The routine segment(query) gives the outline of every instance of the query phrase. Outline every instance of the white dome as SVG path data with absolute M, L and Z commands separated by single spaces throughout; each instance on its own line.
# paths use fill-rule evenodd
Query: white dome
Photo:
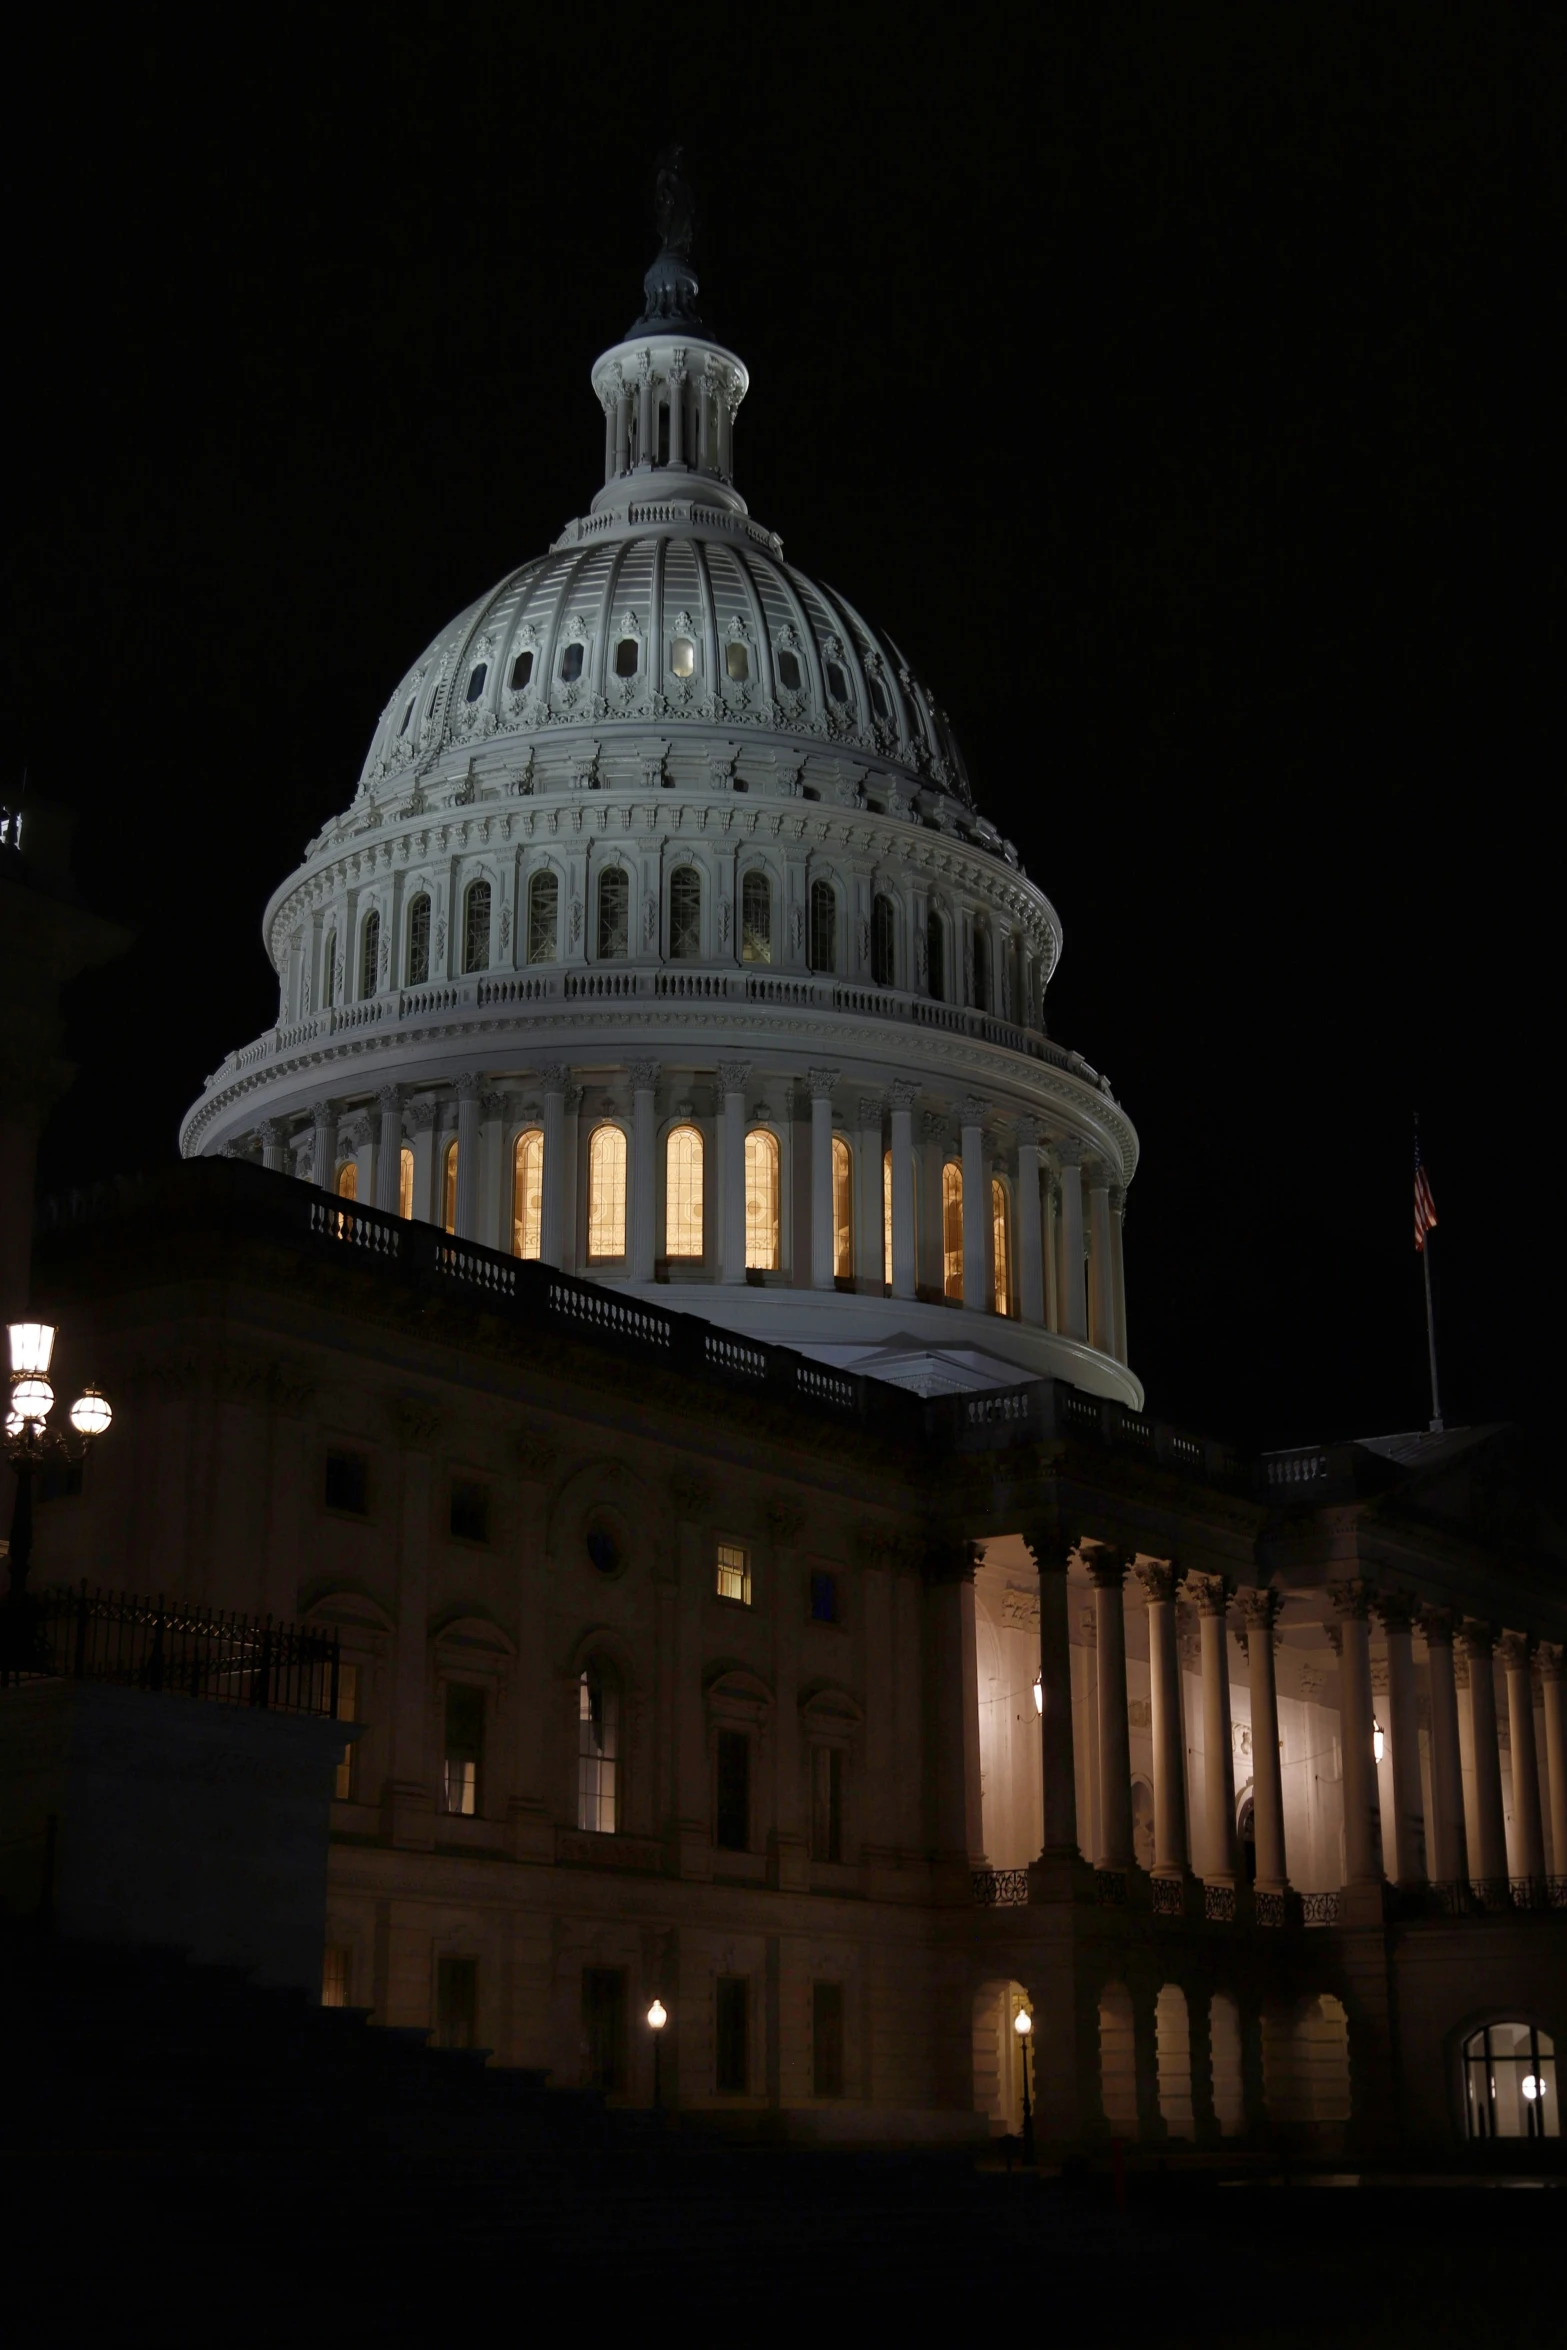
M 277 1025 L 224 1062 L 183 1122 L 184 1152 L 259 1152 L 269 1165 L 634 1290 L 699 1285 L 688 1305 L 715 1320 L 924 1387 L 1001 1385 L 1047 1371 L 1136 1404 L 1142 1392 L 1127 1366 L 1119 1226 L 1137 1138 L 1103 1078 L 1044 1034 L 1043 1000 L 1062 942 L 1056 913 L 980 814 L 947 721 L 897 650 L 843 599 L 784 562 L 778 537 L 751 520 L 732 479 L 734 421 L 749 378 L 696 321 L 689 265 L 666 252 L 647 275 L 647 314 L 592 370 L 605 425 L 603 479 L 588 514 L 457 618 L 407 673 L 383 711 L 351 808 L 327 824 L 268 906 L 265 938 L 281 984 Z M 676 1130 L 697 1137 L 697 1248 L 673 1246 L 666 1146 Z M 620 1169 L 620 1225 L 605 1226 L 588 1173 L 608 1152 Z M 754 1162 L 773 1169 L 768 1240 L 749 1190 Z M 536 1186 L 528 1218 L 518 1206 L 525 1148 Z

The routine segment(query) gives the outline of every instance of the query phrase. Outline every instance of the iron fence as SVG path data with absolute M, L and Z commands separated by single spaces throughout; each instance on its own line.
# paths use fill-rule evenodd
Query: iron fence
M 1026 1906 L 1028 1902 L 1028 1873 L 1026 1869 L 986 1869 L 971 1871 L 972 1892 L 976 1905 L 983 1907 L 1003 1907 Z
M 149 1600 L 118 1592 L 90 1589 L 85 1581 L 80 1586 L 47 1588 L 28 1603 L 25 1646 L 12 1637 L 9 1657 L 0 1671 L 0 1686 L 44 1678 L 61 1678 L 173 1693 L 208 1701 L 335 1718 L 339 1694 L 339 1643 L 337 1633 L 160 1598 Z

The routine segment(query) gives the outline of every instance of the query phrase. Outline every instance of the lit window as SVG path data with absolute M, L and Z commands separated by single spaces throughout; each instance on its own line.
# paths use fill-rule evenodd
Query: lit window
M 537 1260 L 541 1257 L 542 1223 L 543 1133 L 535 1127 L 519 1135 L 514 1148 L 513 1215 L 513 1253 L 520 1258 Z
M 584 660 L 584 646 L 579 642 L 572 642 L 564 648 L 560 665 L 560 677 L 563 682 L 572 683 L 581 677 Z
M 834 1272 L 836 1277 L 849 1277 L 853 1269 L 852 1228 L 852 1161 L 849 1145 L 842 1137 L 834 1136 L 831 1145 L 832 1167 L 834 1253 Z
M 935 1001 L 944 1001 L 946 997 L 946 971 L 945 930 L 942 918 L 938 912 L 931 910 L 927 918 L 927 980 L 929 996 Z
M 413 1213 L 414 1173 L 414 1154 L 411 1148 L 405 1145 L 399 1149 L 398 1213 L 404 1220 L 411 1220 Z
M 892 1242 L 893 1196 L 892 1153 L 884 1153 L 883 1172 L 884 1282 L 890 1291 L 893 1278 L 893 1246 Z
M 766 964 L 771 962 L 771 892 L 768 877 L 761 871 L 753 870 L 745 874 L 742 885 L 742 962 Z
M 726 648 L 726 670 L 730 679 L 737 682 L 744 682 L 749 676 L 748 649 L 742 642 L 731 642 Z
M 830 973 L 836 969 L 836 894 L 830 882 L 819 880 L 812 883 L 810 895 L 810 965 L 813 970 Z
M 670 958 L 676 960 L 699 959 L 701 951 L 701 884 L 699 875 L 693 868 L 681 867 L 670 878 Z
M 558 878 L 552 871 L 541 871 L 530 877 L 528 902 L 529 914 L 528 959 L 530 964 L 551 963 L 557 958 L 559 886 Z
M 778 1267 L 780 1242 L 780 1153 L 777 1137 L 765 1128 L 753 1128 L 745 1137 L 746 1237 L 746 1268 L 772 1271 Z
M 680 678 L 690 678 L 695 672 L 695 646 L 693 641 L 685 637 L 677 637 L 672 641 L 670 663 L 673 674 Z
M 961 1167 L 949 1160 L 942 1169 L 942 1211 L 944 1278 L 944 1296 L 961 1301 L 963 1294 L 963 1182 Z
M 1468 2133 L 1471 2138 L 1560 2138 L 1562 2126 L 1557 2098 L 1557 2068 L 1552 2037 L 1534 2026 L 1520 2021 L 1489 2024 L 1466 2041 L 1463 2051 Z
M 491 889 L 488 880 L 477 880 L 468 887 L 465 900 L 464 945 L 464 972 L 471 973 L 488 969 L 490 957 L 490 933 Z
M 322 1003 L 324 1008 L 332 1008 L 335 999 L 336 959 L 336 942 L 335 933 L 328 933 L 325 946 L 322 985 Z
M 351 1983 L 351 1953 L 347 1945 L 329 1944 L 324 1948 L 321 2005 L 326 2008 L 342 2008 L 350 2005 Z
M 377 992 L 380 928 L 379 914 L 373 910 L 365 919 L 361 940 L 360 998 L 372 998 Z
M 751 1600 L 751 1583 L 748 1550 L 742 1545 L 719 1543 L 716 1552 L 716 1592 L 719 1597 L 749 1605 Z
M 412 986 L 428 983 L 430 975 L 430 898 L 422 894 L 412 902 L 409 917 L 409 941 L 407 983 Z
M 629 877 L 622 867 L 610 867 L 600 875 L 598 885 L 598 918 L 597 953 L 600 960 L 625 958 L 629 953 Z
M 483 691 L 487 675 L 487 664 L 481 662 L 473 669 L 468 682 L 465 698 L 467 704 L 472 705 L 478 701 Z
M 839 663 L 829 661 L 826 666 L 826 679 L 828 691 L 832 698 L 841 703 L 846 703 L 849 699 L 849 690 L 845 672 Z
M 446 1812 L 462 1816 L 476 1816 L 480 1805 L 485 1723 L 484 1691 L 466 1683 L 447 1682 L 444 1695 L 444 1792 Z
M 614 662 L 615 676 L 625 679 L 635 676 L 638 668 L 639 646 L 635 638 L 625 637 L 617 643 Z
M 453 1139 L 446 1144 L 443 1159 L 443 1206 L 442 1219 L 444 1230 L 449 1234 L 455 1234 L 457 1203 L 458 1143 Z
M 357 1199 L 357 1163 L 349 1159 L 338 1169 L 335 1188 L 337 1196 L 343 1199 L 353 1201 Z
M 992 1231 L 993 1243 L 993 1310 L 999 1315 L 1008 1315 L 1011 1311 L 1009 1267 L 1008 1205 L 1005 1186 L 999 1178 L 993 1178 L 991 1185 Z
M 590 1260 L 612 1260 L 624 1258 L 626 1243 L 626 1183 L 627 1153 L 626 1136 L 619 1127 L 606 1124 L 594 1128 L 589 1145 L 588 1196 L 588 1255 Z
M 531 681 L 534 662 L 534 652 L 529 648 L 518 653 L 513 662 L 510 679 L 511 690 L 520 691 L 526 688 Z
M 786 691 L 797 692 L 801 689 L 801 672 L 798 658 L 793 651 L 785 649 L 778 653 L 778 675 L 780 684 Z
M 335 1719 L 352 1724 L 357 1720 L 358 1669 L 356 1665 L 339 1663 Z M 334 1793 L 338 1800 L 350 1800 L 353 1790 L 353 1769 L 354 1745 L 351 1741 L 345 1744 L 335 1770 Z
M 835 1746 L 817 1745 L 811 1752 L 812 1803 L 811 1834 L 811 1856 L 814 1861 L 840 1862 L 842 1858 L 842 1750 Z
M 717 1734 L 715 1760 L 715 1842 L 719 1849 L 744 1851 L 750 1847 L 750 1738 L 745 1731 L 721 1730 Z
M 672 1258 L 701 1258 L 704 1246 L 703 1207 L 704 1147 L 700 1130 L 689 1124 L 672 1129 L 666 1144 L 666 1206 L 665 1253 Z
M 490 1531 L 490 1494 L 488 1486 L 481 1481 L 469 1479 L 453 1479 L 449 1499 L 449 1531 L 453 1537 L 470 1542 L 488 1543 Z
M 618 1724 L 618 1689 L 604 1669 L 592 1663 L 579 1679 L 579 1754 L 577 1824 L 580 1829 L 600 1833 L 615 1833 L 617 1818 Z
M 890 987 L 895 984 L 896 968 L 895 959 L 896 911 L 893 901 L 885 894 L 878 894 L 873 901 L 872 926 L 872 976 L 876 985 Z

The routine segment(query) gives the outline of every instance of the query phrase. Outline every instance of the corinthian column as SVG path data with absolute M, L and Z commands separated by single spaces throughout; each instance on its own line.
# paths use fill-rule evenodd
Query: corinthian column
M 1081 1173 L 1084 1154 L 1081 1144 L 1065 1139 L 1056 1145 L 1060 1165 L 1061 1327 L 1063 1334 L 1084 1341 L 1088 1336 Z
M 1373 1597 L 1370 1584 L 1360 1577 L 1328 1586 L 1339 1622 L 1329 1629 L 1339 1653 L 1346 1881 L 1351 1886 L 1380 1885 L 1382 1878 L 1379 1804 L 1374 1751 L 1374 1722 L 1369 1653 L 1369 1615 Z
M 312 1179 L 316 1187 L 331 1193 L 335 1186 L 338 1125 L 338 1104 L 334 1101 L 317 1101 L 313 1109 Z
M 389 1084 L 378 1091 L 379 1131 L 376 1165 L 375 1207 L 393 1215 L 398 1212 L 401 1174 L 402 1116 L 400 1088 Z
M 1274 1648 L 1274 1627 L 1282 1603 L 1280 1594 L 1268 1588 L 1242 1594 L 1240 1608 L 1249 1671 L 1253 1759 L 1253 1816 L 1259 1892 L 1282 1893 L 1287 1887 L 1287 1874 Z
M 1426 1636 L 1431 1717 L 1430 1736 L 1432 1795 L 1431 1851 L 1437 1882 L 1460 1885 L 1468 1880 L 1469 1870 L 1463 1806 L 1463 1787 L 1453 1650 L 1457 1620 L 1452 1610 L 1426 1606 L 1421 1611 L 1421 1624 Z
M 1091 1243 L 1090 1257 L 1092 1285 L 1089 1301 L 1089 1339 L 1092 1346 L 1105 1354 L 1114 1354 L 1114 1299 L 1109 1170 L 1097 1164 L 1089 1174 L 1089 1196 Z
M 1500 1645 L 1507 1679 L 1513 1798 L 1513 1815 L 1518 1873 L 1531 1880 L 1543 1878 L 1545 1871 L 1543 1833 L 1533 1709 L 1531 1665 L 1532 1642 L 1525 1633 L 1506 1632 Z
M 1150 1562 L 1137 1570 L 1146 1592 L 1149 1639 L 1155 1814 L 1155 1877 L 1184 1877 L 1188 1864 L 1184 1742 L 1175 1607 L 1178 1568 L 1171 1562 Z
M 1046 1854 L 1077 1853 L 1078 1839 L 1072 1699 L 1068 1588 L 1069 1548 L 1051 1530 L 1025 1537 L 1040 1573 L 1040 1677 L 1043 1792 L 1043 1846 Z
M 917 1278 L 914 1151 L 912 1125 L 913 1104 L 919 1090 L 916 1084 L 900 1080 L 891 1086 L 890 1139 L 892 1187 L 892 1296 L 900 1300 L 914 1300 Z
M 1038 1128 L 1031 1122 L 1022 1123 L 1018 1142 L 1015 1210 L 1017 1234 L 1018 1302 L 1019 1317 L 1025 1324 L 1043 1325 L 1045 1318 L 1045 1292 L 1040 1170 L 1041 1160 Z
M 456 1237 L 473 1241 L 479 1237 L 481 1085 L 477 1074 L 465 1073 L 459 1077 L 457 1084 L 457 1129 L 458 1143 L 456 1221 Z
M 1393 1786 L 1394 1878 L 1399 1885 L 1422 1884 L 1428 1879 L 1411 1628 L 1416 1611 L 1415 1600 L 1400 1594 L 1383 1594 L 1376 1607 L 1387 1640 L 1389 1729 Z
M 286 1125 L 282 1120 L 270 1119 L 262 1122 L 258 1129 L 261 1146 L 263 1167 L 268 1171 L 283 1172 L 285 1168 Z
M 723 1280 L 730 1284 L 744 1284 L 746 1272 L 745 1087 L 749 1072 L 749 1063 L 731 1062 L 718 1064 L 718 1080 L 723 1102 L 722 1133 L 722 1248 Z
M 1096 1665 L 1100 1795 L 1100 1867 L 1124 1871 L 1132 1859 L 1130 1793 L 1129 1725 L 1125 1657 L 1124 1583 L 1127 1565 L 1121 1552 L 1109 1546 L 1098 1546 L 1084 1554 L 1095 1591 Z
M 831 1290 L 834 1285 L 834 1253 L 832 1159 L 832 1098 L 839 1071 L 815 1067 L 809 1070 L 807 1081 L 811 1104 L 811 1286 L 817 1290 Z
M 989 1200 L 985 1176 L 983 1141 L 987 1105 L 981 1098 L 970 1096 L 964 1102 L 961 1115 L 961 1146 L 963 1189 L 963 1303 L 966 1309 L 984 1312 L 992 1306 L 992 1293 L 989 1275 Z
M 1185 1587 L 1199 1607 L 1204 1731 L 1205 1853 L 1203 1873 L 1206 1880 L 1234 1887 L 1240 1874 L 1235 1812 L 1233 1758 L 1227 1639 L 1227 1611 L 1230 1588 L 1221 1575 L 1188 1574 Z
M 541 1206 L 541 1261 L 559 1271 L 565 1260 L 565 1218 L 568 1204 L 565 1177 L 565 1076 L 559 1064 L 546 1064 L 541 1071 L 544 1098 L 542 1199 Z
M 657 1148 L 655 1092 L 660 1065 L 654 1060 L 634 1060 L 629 1064 L 633 1093 L 633 1116 L 630 1221 L 630 1275 L 635 1281 L 652 1282 L 657 1252 L 656 1217 L 656 1164 Z
M 1552 1874 L 1567 1878 L 1567 1722 L 1564 1718 L 1563 1689 L 1563 1646 L 1542 1643 L 1539 1652 L 1541 1669 L 1552 1846 Z
M 1466 1618 L 1460 1639 L 1469 1665 L 1469 1690 L 1474 1768 L 1474 1812 L 1468 1840 L 1474 1882 L 1487 1885 L 1504 1884 L 1508 1874 L 1497 1729 L 1493 1664 L 1494 1631 L 1490 1624 Z

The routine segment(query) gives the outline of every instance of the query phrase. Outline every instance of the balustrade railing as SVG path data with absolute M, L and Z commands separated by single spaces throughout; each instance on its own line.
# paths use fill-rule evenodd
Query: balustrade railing
M 1307 1927 L 1325 1927 L 1336 1926 L 1340 1923 L 1341 1901 L 1339 1891 L 1317 1891 L 1302 1894 L 1302 1924 Z
M 0 1665 L 0 1687 L 44 1677 L 143 1689 L 288 1713 L 335 1717 L 339 1688 L 339 1636 L 285 1621 L 221 1611 L 164 1598 L 144 1599 L 113 1591 L 92 1591 L 84 1580 L 80 1587 L 48 1587 L 27 1603 L 25 1652 L 18 1644 L 19 1624 L 9 1624 L 10 1654 Z
M 971 1882 L 974 1900 L 977 1906 L 988 1908 L 1026 1906 L 1028 1902 L 1028 1873 L 1026 1869 L 985 1869 L 971 1871 Z

